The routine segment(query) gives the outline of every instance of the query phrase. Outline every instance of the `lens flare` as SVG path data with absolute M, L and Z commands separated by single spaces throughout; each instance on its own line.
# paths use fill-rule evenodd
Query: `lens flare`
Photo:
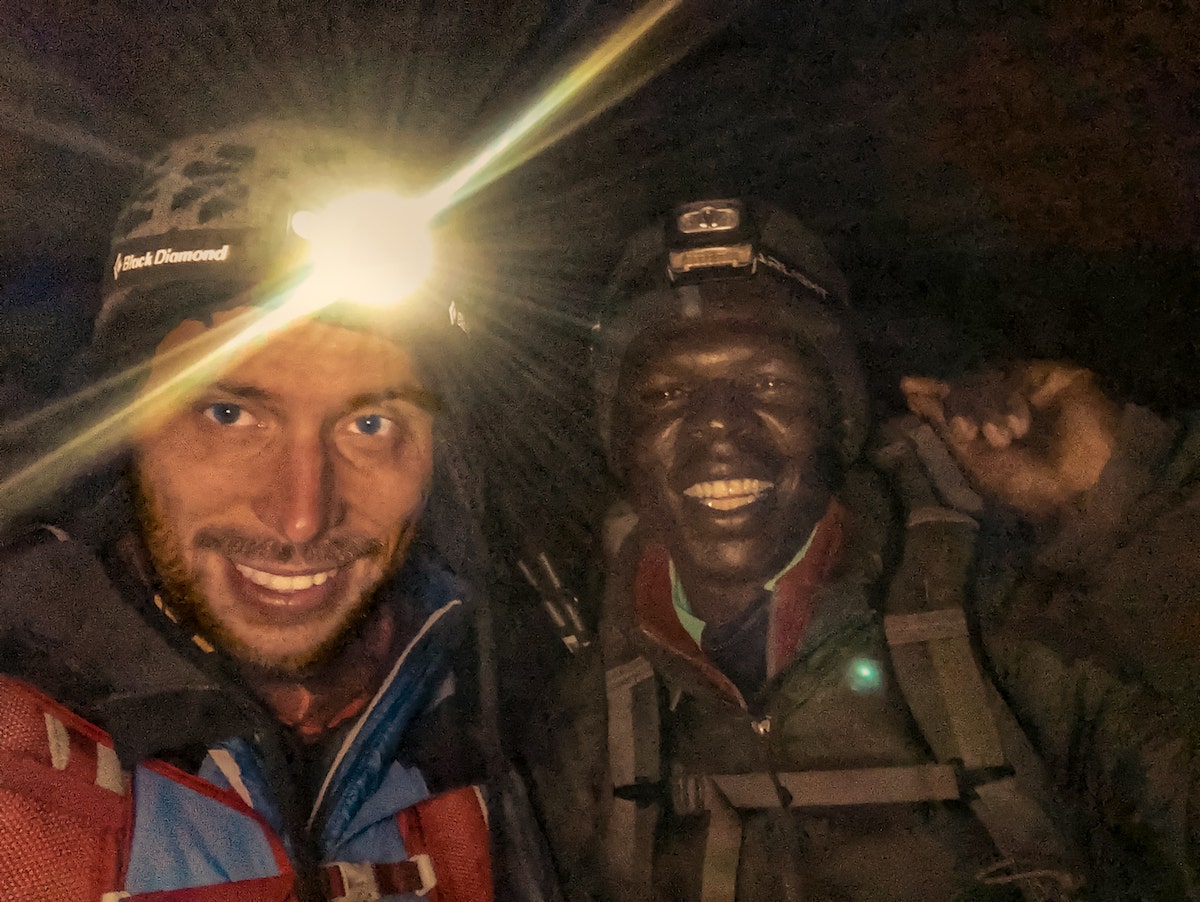
M 153 360 L 154 376 L 150 377 L 151 364 L 147 362 L 126 370 L 74 397 L 6 429 L 7 434 L 17 434 L 40 427 L 53 427 L 55 419 L 66 418 L 83 407 L 91 408 L 91 420 L 46 453 L 31 461 L 0 482 L 0 528 L 33 509 L 98 461 L 108 459 L 128 445 L 137 429 L 169 417 L 195 392 L 210 384 L 222 368 L 240 354 L 248 352 L 296 320 L 315 311 L 310 299 L 290 286 L 268 299 L 248 294 L 234 300 L 232 307 L 245 306 L 246 312 L 217 327 L 212 328 Z M 105 407 L 103 397 L 129 398 L 133 399 Z
M 462 167 L 429 193 L 435 207 L 443 209 L 451 207 L 532 157 L 563 135 L 578 127 L 635 91 L 651 78 L 669 66 L 690 48 L 689 41 L 679 41 L 670 50 L 643 59 L 616 84 L 603 84 L 603 79 L 619 62 L 632 63 L 627 57 L 677 10 L 684 6 L 684 0 L 658 0 L 647 4 L 631 15 L 603 41 L 546 90 L 530 107 Z
M 66 436 L 39 445 L 50 450 L 22 465 L 0 483 L 0 528 L 37 507 L 90 466 L 126 447 L 137 425 L 177 409 L 190 392 L 208 382 L 229 359 L 295 320 L 345 298 L 375 304 L 391 304 L 415 289 L 434 267 L 431 227 L 442 214 L 629 95 L 672 64 L 719 27 L 739 5 L 731 2 L 720 16 L 711 7 L 682 0 L 653 0 L 631 15 L 603 41 L 573 66 L 468 162 L 420 198 L 406 200 L 379 190 L 350 195 L 322 211 L 306 211 L 293 217 L 293 231 L 309 240 L 310 261 L 278 292 L 263 288 L 230 305 L 262 308 L 205 333 L 197 345 L 177 350 L 164 377 L 158 375 L 126 405 L 98 410 L 92 399 L 133 394 L 146 380 L 147 364 L 134 368 L 38 414 L 40 434 Z M 25 123 L 43 137 L 119 166 L 128 162 L 118 150 L 86 143 L 59 131 L 48 135 L 45 123 Z M 90 415 L 82 429 L 72 416 L 85 408 Z M 696 14 L 685 24 L 677 14 L 694 7 Z M 9 435 L 21 431 L 24 421 L 4 430 Z M 15 128 L 10 116 L 0 127 Z
M 855 657 L 848 663 L 845 673 L 847 682 L 851 690 L 857 693 L 876 693 L 883 687 L 883 674 L 879 662 L 867 657 Z
M 341 299 L 377 306 L 400 302 L 419 288 L 433 270 L 435 258 L 431 221 L 435 212 L 427 201 L 402 197 L 386 190 L 367 190 L 344 195 L 319 212 L 299 211 L 293 215 L 291 225 L 294 232 L 308 242 L 308 255 L 311 268 L 305 280 L 304 290 L 331 300 Z

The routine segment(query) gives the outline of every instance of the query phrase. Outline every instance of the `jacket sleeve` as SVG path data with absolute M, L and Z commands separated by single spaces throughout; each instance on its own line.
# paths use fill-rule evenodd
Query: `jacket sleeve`
M 1144 899 L 1200 899 L 1200 733 L 1195 725 L 1200 708 L 1200 526 L 1200 432 L 1194 423 L 1168 423 L 1139 408 L 1128 408 L 1122 421 L 1117 449 L 1096 487 L 1076 502 L 1053 536 L 1043 537 L 1036 554 L 997 606 L 981 608 L 985 645 L 1004 693 L 1046 762 L 1102 882 L 1112 897 L 1121 897 L 1122 887 Z

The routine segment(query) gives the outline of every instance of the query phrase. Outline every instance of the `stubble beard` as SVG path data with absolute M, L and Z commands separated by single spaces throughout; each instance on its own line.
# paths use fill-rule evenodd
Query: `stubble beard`
M 291 654 L 267 656 L 235 635 L 215 616 L 202 588 L 200 575 L 186 564 L 179 534 L 169 526 L 153 493 L 135 479 L 135 495 L 143 542 L 164 596 L 163 600 L 173 619 L 240 663 L 263 673 L 297 679 L 309 677 L 338 658 L 339 654 L 352 640 L 380 603 L 382 591 L 405 558 L 416 532 L 415 523 L 407 525 L 394 553 L 385 566 L 379 579 L 362 595 L 329 635 L 314 646 Z M 216 550 L 223 544 L 255 545 L 260 548 L 271 541 L 235 537 L 221 532 L 210 533 L 206 541 L 202 532 L 196 544 Z M 374 539 L 340 541 L 337 546 L 343 556 L 348 552 L 362 552 L 354 556 L 383 555 L 382 543 Z M 269 555 L 284 562 L 294 556 L 305 559 L 305 549 L 274 542 L 276 553 Z

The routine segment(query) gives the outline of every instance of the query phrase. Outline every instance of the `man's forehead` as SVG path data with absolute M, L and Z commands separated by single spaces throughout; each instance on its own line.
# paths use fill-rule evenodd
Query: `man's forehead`
M 166 358 L 171 353 L 185 349 L 189 345 L 202 340 L 206 335 L 219 328 L 232 326 L 240 320 L 247 320 L 252 312 L 249 308 L 239 307 L 225 310 L 218 310 L 212 313 L 210 321 L 206 322 L 195 318 L 185 319 L 167 333 L 155 348 L 153 356 L 155 360 Z
M 812 371 L 817 369 L 811 350 L 805 347 L 793 331 L 778 323 L 707 321 L 702 323 L 692 323 L 664 334 L 650 336 L 633 347 L 628 361 L 637 372 L 644 373 L 652 369 L 717 365 L 738 362 L 748 363 L 769 362 Z
M 361 315 L 350 316 L 331 308 L 281 324 L 266 309 L 242 305 L 212 310 L 206 319 L 185 318 L 170 330 L 157 345 L 153 356 L 160 357 L 182 346 L 215 333 L 228 333 L 229 339 L 249 352 L 260 350 L 280 338 L 293 339 L 298 334 L 308 334 L 328 340 L 335 336 L 343 335 L 342 341 L 352 340 L 355 334 L 386 342 L 407 353 L 418 340 L 415 329 L 411 335 L 399 328 L 385 328 L 379 319 Z
M 336 394 L 373 396 L 398 395 L 408 392 L 428 395 L 409 348 L 389 335 L 359 329 L 320 318 L 305 318 L 268 332 L 255 310 L 239 308 L 215 312 L 209 323 L 187 319 L 172 330 L 159 345 L 151 361 L 148 390 L 182 379 L 193 394 L 215 385 L 240 386 L 251 390 L 271 386 L 274 390 L 305 389 L 317 396 Z

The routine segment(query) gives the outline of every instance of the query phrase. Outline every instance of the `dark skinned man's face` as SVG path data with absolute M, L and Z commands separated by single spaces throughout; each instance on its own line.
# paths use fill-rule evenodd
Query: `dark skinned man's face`
M 804 356 L 786 330 L 758 320 L 697 322 L 687 329 L 631 349 L 625 364 L 618 396 L 624 441 L 618 445 L 634 504 L 644 528 L 666 546 L 680 569 L 716 579 L 766 582 L 792 558 L 828 505 L 836 457 L 830 385 L 818 366 Z

